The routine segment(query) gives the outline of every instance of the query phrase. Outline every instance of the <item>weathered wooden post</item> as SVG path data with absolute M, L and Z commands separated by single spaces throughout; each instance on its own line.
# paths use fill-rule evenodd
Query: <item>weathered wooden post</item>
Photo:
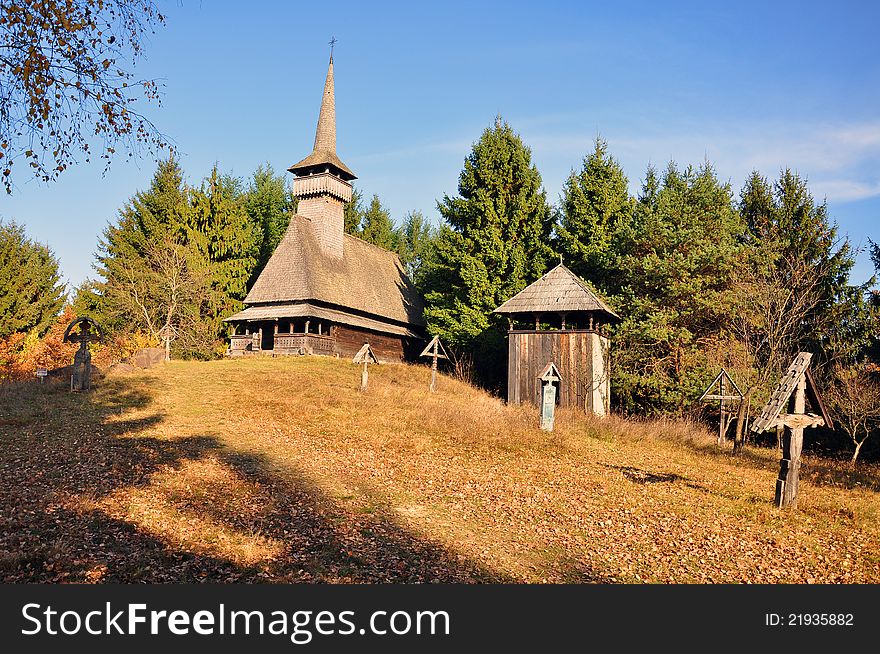
M 776 485 L 775 502 L 779 507 L 791 506 L 796 507 L 798 493 L 800 460 L 803 447 L 804 426 L 787 426 L 783 441 L 783 449 L 779 474 Z M 795 415 L 803 415 L 805 411 L 805 396 L 806 382 L 805 375 L 802 375 L 797 382 L 791 402 L 792 408 L 791 413 Z
M 725 404 L 725 400 L 735 401 L 739 401 L 742 405 L 743 395 L 740 390 L 727 371 L 723 368 L 720 372 L 709 385 L 697 401 L 712 400 L 718 400 L 720 409 L 719 428 L 717 440 L 717 445 L 722 445 L 726 443 L 726 433 L 729 427 L 733 414 L 726 411 Z M 717 384 L 718 388 L 718 393 L 710 393 Z M 730 391 L 726 386 L 725 382 L 731 386 L 734 391 Z
M 71 391 L 77 391 L 91 390 L 91 355 L 88 349 L 89 342 L 100 342 L 104 337 L 98 324 L 90 318 L 80 317 L 71 322 L 66 329 L 63 338 L 63 342 L 79 342 L 79 347 L 75 354 L 73 364 L 73 371 L 71 377 Z M 76 333 L 72 329 L 79 325 L 79 329 Z
M 432 359 L 432 374 L 430 386 L 430 392 L 435 392 L 437 379 L 438 361 L 439 358 L 448 359 L 445 349 L 439 339 L 439 336 L 435 336 L 421 353 L 420 357 L 430 356 Z
M 372 350 L 369 343 L 365 343 L 362 347 L 356 354 L 353 359 L 353 363 L 358 364 L 363 364 L 360 389 L 362 391 L 366 391 L 368 384 L 368 364 L 378 364 L 379 362 Z
M 797 356 L 771 395 L 770 400 L 752 426 L 752 431 L 759 433 L 773 428 L 778 429 L 784 427 L 782 439 L 782 454 L 775 492 L 775 504 L 781 508 L 790 506 L 796 508 L 798 494 L 800 461 L 803 444 L 804 428 L 826 425 L 830 427 L 831 422 L 809 369 L 812 353 L 801 352 Z M 806 413 L 806 402 L 808 398 L 812 409 L 822 414 Z M 783 414 L 782 409 L 787 405 L 789 412 Z
M 556 397 L 556 387 L 554 384 L 559 382 L 561 378 L 559 371 L 553 362 L 547 365 L 542 374 L 538 377 L 542 384 L 541 393 L 541 406 L 540 429 L 553 432 L 554 424 Z

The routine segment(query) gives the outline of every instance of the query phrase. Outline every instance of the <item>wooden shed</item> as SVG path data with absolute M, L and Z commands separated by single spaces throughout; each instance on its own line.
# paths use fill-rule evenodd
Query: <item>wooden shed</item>
M 510 321 L 508 356 L 508 373 L 507 396 L 509 403 L 518 404 L 526 402 L 539 406 L 541 389 L 539 375 L 551 363 L 555 363 L 560 375 L 557 401 L 560 406 L 576 406 L 587 412 L 602 416 L 609 412 L 610 392 L 609 339 L 603 333 L 603 326 L 619 320 L 617 314 L 609 308 L 587 284 L 563 265 L 559 264 L 535 282 L 497 308 L 494 313 L 505 314 Z

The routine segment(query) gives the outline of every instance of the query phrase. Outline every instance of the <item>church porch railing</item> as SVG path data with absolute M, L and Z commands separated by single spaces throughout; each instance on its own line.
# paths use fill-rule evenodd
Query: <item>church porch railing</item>
M 275 354 L 309 354 L 332 355 L 335 340 L 332 336 L 300 333 L 289 334 L 285 333 L 280 333 L 275 335 L 274 340 L 274 350 Z
M 229 355 L 239 355 L 248 352 L 259 351 L 259 343 L 256 339 L 256 334 L 250 334 L 248 335 L 234 335 L 230 336 L 229 347 Z

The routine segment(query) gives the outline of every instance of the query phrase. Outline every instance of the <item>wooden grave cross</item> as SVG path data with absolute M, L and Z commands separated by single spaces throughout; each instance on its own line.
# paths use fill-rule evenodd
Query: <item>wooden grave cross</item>
M 447 359 L 449 358 L 442 344 L 439 339 L 439 336 L 435 336 L 420 354 L 420 357 L 432 357 L 432 373 L 430 387 L 430 392 L 435 392 L 436 386 L 438 363 L 439 358 Z
M 553 362 L 550 362 L 538 377 L 542 384 L 542 395 L 540 423 L 540 429 L 553 432 L 554 424 L 556 397 L 556 387 L 554 384 L 559 382 L 561 378 L 561 374 Z
M 88 349 L 89 343 L 103 341 L 103 333 L 99 325 L 92 318 L 80 317 L 73 320 L 67 327 L 63 336 L 63 342 L 71 342 L 80 344 L 74 356 L 71 378 L 71 391 L 87 391 L 91 389 L 91 355 Z M 77 331 L 73 331 L 75 327 L 79 327 Z
M 353 364 L 363 364 L 360 389 L 361 391 L 365 391 L 367 389 L 368 381 L 368 364 L 379 364 L 378 358 L 375 355 L 368 342 L 364 344 L 361 349 L 356 354 L 353 359 Z
M 778 507 L 797 506 L 800 459 L 803 446 L 804 427 L 833 426 L 825 408 L 821 396 L 809 369 L 812 353 L 800 352 L 796 357 L 774 390 L 767 404 L 751 427 L 752 431 L 759 433 L 774 428 L 778 431 L 784 429 L 782 455 L 775 493 L 775 502 Z M 806 411 L 806 400 L 810 401 L 811 408 L 819 413 L 810 413 Z M 783 412 L 783 407 L 787 407 L 787 412 Z
M 744 396 L 727 371 L 722 368 L 721 371 L 709 385 L 698 399 L 698 401 L 711 401 L 718 400 L 720 412 L 719 427 L 717 445 L 723 445 L 726 440 L 726 434 L 733 417 L 733 412 L 726 412 L 725 401 L 736 401 L 742 403 Z M 718 385 L 718 392 L 714 393 L 710 392 Z M 733 388 L 733 393 L 729 390 Z

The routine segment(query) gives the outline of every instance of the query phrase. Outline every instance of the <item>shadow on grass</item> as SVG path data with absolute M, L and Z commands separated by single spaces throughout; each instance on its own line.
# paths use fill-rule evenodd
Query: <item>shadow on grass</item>
M 162 425 L 166 417 L 153 409 L 156 390 L 149 377 L 110 378 L 93 394 L 70 394 L 63 385 L 27 386 L 0 394 L 0 471 L 5 479 L 0 494 L 0 580 L 7 582 L 192 582 L 196 581 L 293 582 L 515 582 L 444 547 L 415 535 L 386 514 L 347 512 L 297 470 L 285 470 L 280 475 L 262 455 L 229 451 L 215 434 L 155 437 L 148 432 Z M 158 488 L 175 502 L 185 522 L 199 517 L 231 533 L 253 535 L 280 546 L 272 556 L 246 564 L 195 544 L 190 548 L 138 521 L 115 517 L 105 507 L 106 501 L 133 493 L 152 501 L 157 492 L 156 477 L 212 464 L 268 499 L 242 512 L 225 511 L 223 506 L 191 504 L 192 496 Z M 129 410 L 137 410 L 136 417 L 124 417 Z
M 661 483 L 679 483 L 689 488 L 733 502 L 740 501 L 745 501 L 755 504 L 772 503 L 772 497 L 766 500 L 752 494 L 739 496 L 708 488 L 684 476 L 674 473 L 661 473 L 648 471 L 633 467 L 603 464 L 603 467 L 620 471 L 624 477 L 635 484 L 642 485 Z
M 803 456 L 801 468 L 801 479 L 818 486 L 851 490 L 856 489 L 865 489 L 880 493 L 880 467 L 873 465 L 852 466 L 847 460 L 831 459 L 808 453 Z M 732 454 L 732 442 L 725 450 L 713 443 L 701 443 L 683 440 L 683 444 L 699 454 L 725 460 L 732 464 L 749 466 L 754 469 L 766 471 L 775 479 L 779 466 L 779 455 L 775 447 L 764 447 L 749 443 L 739 455 Z M 769 459 L 767 454 L 773 454 Z

